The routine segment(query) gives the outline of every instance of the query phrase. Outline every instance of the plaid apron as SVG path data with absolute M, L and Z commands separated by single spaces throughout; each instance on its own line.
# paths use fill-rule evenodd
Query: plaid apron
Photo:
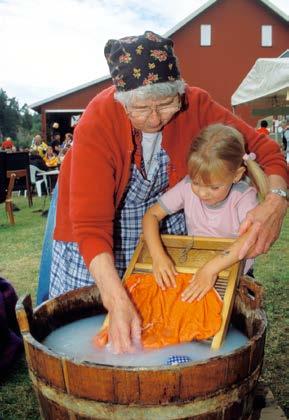
M 144 175 L 144 170 L 140 171 L 133 165 L 131 180 L 122 202 L 118 208 L 116 214 L 116 221 L 114 225 L 114 246 L 115 264 L 121 278 L 122 277 L 136 247 L 140 235 L 142 231 L 142 219 L 147 209 L 152 206 L 165 191 L 168 185 L 168 181 L 167 168 L 169 159 L 163 148 L 155 157 L 159 165 L 155 165 L 153 173 L 150 176 L 150 181 Z M 183 210 L 166 218 L 161 224 L 160 229 L 162 233 L 179 234 L 186 234 L 185 222 Z
M 142 219 L 147 209 L 156 202 L 160 195 L 164 193 L 168 186 L 168 180 L 167 167 L 170 159 L 162 148 L 155 158 L 157 162 L 152 173 L 149 181 L 144 175 L 144 171 L 139 171 L 134 163 L 132 166 L 132 171 L 131 178 L 119 207 L 117 208 L 114 224 L 114 247 L 115 265 L 118 271 L 120 277 L 122 277 L 135 249 L 142 230 Z M 50 283 L 49 298 L 55 297 L 70 290 L 89 285 L 96 284 L 86 267 L 82 257 L 79 252 L 77 243 L 72 242 L 54 241 Z M 160 228 L 162 233 L 177 234 L 186 234 L 185 220 L 183 210 L 165 218 L 162 222 Z

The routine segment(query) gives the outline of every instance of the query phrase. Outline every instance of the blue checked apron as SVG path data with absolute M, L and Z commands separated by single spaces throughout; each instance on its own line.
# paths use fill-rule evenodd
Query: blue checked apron
M 147 209 L 154 204 L 157 200 L 165 191 L 168 185 L 168 179 L 167 168 L 169 159 L 165 151 L 162 148 L 155 158 L 158 164 L 156 165 L 152 174 L 150 174 L 150 180 L 146 179 L 142 171 L 138 170 L 135 164 L 132 165 L 132 171 L 131 178 L 120 205 L 117 210 L 114 225 L 114 247 L 115 265 L 121 278 L 122 277 L 135 249 L 142 230 L 142 219 Z M 72 242 L 53 241 L 53 257 L 51 271 L 50 287 L 49 296 L 54 297 L 73 289 L 93 284 L 95 283 L 84 263 L 83 259 L 79 253 L 77 244 Z M 186 234 L 185 221 L 183 211 L 179 212 L 169 216 L 163 220 L 160 228 L 162 233 L 177 234 Z

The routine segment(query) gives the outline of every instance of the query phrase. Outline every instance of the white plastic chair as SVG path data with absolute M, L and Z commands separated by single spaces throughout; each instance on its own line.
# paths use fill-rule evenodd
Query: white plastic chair
M 39 168 L 34 165 L 29 164 L 30 170 L 30 175 L 31 183 L 36 186 L 37 195 L 40 197 L 42 196 L 42 191 L 41 186 L 43 182 L 44 184 L 46 189 L 47 195 L 49 190 L 48 189 L 47 180 L 45 176 L 43 176 L 43 174 L 46 172 L 39 169 Z M 40 176 L 42 175 L 42 179 L 36 180 L 36 175 Z

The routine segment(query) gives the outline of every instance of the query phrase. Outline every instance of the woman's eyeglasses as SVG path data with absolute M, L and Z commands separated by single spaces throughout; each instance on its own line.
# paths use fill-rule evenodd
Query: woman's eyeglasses
M 161 104 L 148 107 L 134 108 L 136 107 L 126 107 L 127 113 L 133 118 L 144 119 L 144 120 L 148 118 L 153 112 L 156 112 L 160 117 L 164 117 L 170 114 L 174 114 L 175 112 L 179 111 L 181 107 L 181 103 L 179 97 L 175 98 L 172 103 L 166 104 Z

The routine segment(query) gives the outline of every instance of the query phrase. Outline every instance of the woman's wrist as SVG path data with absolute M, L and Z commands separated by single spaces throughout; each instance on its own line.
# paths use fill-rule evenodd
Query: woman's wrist
M 99 290 L 101 295 L 102 301 L 107 310 L 111 310 L 115 305 L 121 302 L 127 302 L 128 297 L 125 290 L 123 286 L 120 278 L 114 265 L 113 257 L 107 253 L 103 253 L 96 256 L 92 261 L 89 268 L 91 274 L 94 279 Z
M 280 210 L 280 212 L 284 211 L 284 216 L 286 213 L 289 205 L 289 201 L 284 197 L 282 197 L 274 193 L 270 192 L 266 195 L 265 200 L 265 201 L 268 205 L 274 211 Z
M 105 307 L 109 312 L 116 308 L 117 307 L 122 306 L 120 305 L 127 306 L 128 304 L 129 298 L 121 282 L 118 282 L 112 290 L 109 286 L 109 288 L 104 288 L 101 294 L 102 300 Z

